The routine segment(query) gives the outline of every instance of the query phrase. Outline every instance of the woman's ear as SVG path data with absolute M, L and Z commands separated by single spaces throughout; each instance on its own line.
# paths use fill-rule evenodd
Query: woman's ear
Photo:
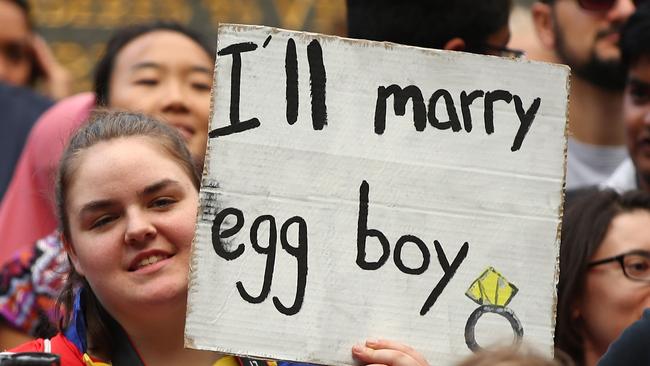
M 555 41 L 556 37 L 555 32 L 556 28 L 554 24 L 553 10 L 550 5 L 536 1 L 531 7 L 533 23 L 538 37 L 543 46 L 550 50 L 555 50 Z
M 60 238 L 64 248 L 75 270 L 79 275 L 84 276 L 84 274 L 73 246 L 72 244 L 66 237 L 62 232 Z
M 447 41 L 443 47 L 444 50 L 460 51 L 464 51 L 466 47 L 465 41 L 461 38 L 457 37 L 455 37 Z
M 576 321 L 576 320 L 581 318 L 582 312 L 582 301 L 581 297 L 578 297 L 571 303 L 570 308 L 570 317 L 571 321 Z

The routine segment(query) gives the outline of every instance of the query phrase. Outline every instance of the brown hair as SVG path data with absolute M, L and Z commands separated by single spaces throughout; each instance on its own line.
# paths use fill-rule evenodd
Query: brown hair
M 555 346 L 565 352 L 579 365 L 584 364 L 583 331 L 581 320 L 572 316 L 572 308 L 576 300 L 583 294 L 589 262 L 602 243 L 613 219 L 620 214 L 637 210 L 650 210 L 650 194 L 643 191 L 630 191 L 621 195 L 613 191 L 588 191 L 578 198 L 565 211 L 562 227 L 562 235 L 560 251 L 560 270 L 558 286 L 558 297 L 555 336 Z
M 187 174 L 197 191 L 200 186 L 200 180 L 189 152 L 182 138 L 173 128 L 146 115 L 131 112 L 97 111 L 90 117 L 89 121 L 74 134 L 62 155 L 57 173 L 55 193 L 57 214 L 59 219 L 60 230 L 65 240 L 71 242 L 69 223 L 66 207 L 68 187 L 75 174 L 76 170 L 80 168 L 79 161 L 84 151 L 98 143 L 126 137 L 149 137 L 163 148 L 169 155 Z M 94 353 L 104 355 L 110 354 L 112 344 L 107 327 L 107 314 L 93 292 L 87 281 L 75 271 L 74 266 L 70 265 L 70 270 L 65 284 L 59 297 L 59 304 L 64 306 L 65 312 L 61 325 L 63 329 L 71 320 L 74 298 L 77 291 L 81 291 L 87 326 L 87 335 Z
M 566 356 L 561 353 L 556 354 L 556 359 L 554 360 L 544 357 L 531 350 L 524 347 L 520 348 L 514 347 L 507 347 L 491 349 L 484 349 L 464 359 L 456 366 L 572 366 L 573 364 Z

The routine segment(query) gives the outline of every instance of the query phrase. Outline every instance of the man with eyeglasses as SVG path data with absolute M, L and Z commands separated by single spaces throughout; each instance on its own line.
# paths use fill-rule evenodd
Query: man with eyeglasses
M 567 169 L 567 190 L 597 185 L 603 182 L 627 156 L 622 116 L 622 95 L 625 79 L 625 75 L 620 64 L 621 56 L 618 44 L 620 36 L 620 28 L 634 11 L 638 0 L 537 0 L 532 9 L 534 24 L 542 44 L 554 52 L 555 62 L 566 64 L 572 68 L 569 116 L 569 137 Z
M 506 48 L 510 38 L 508 22 L 512 0 L 412 0 L 408 1 L 382 0 L 348 0 L 348 35 L 353 38 L 393 42 L 412 46 L 469 52 L 517 58 L 523 55 L 523 51 Z

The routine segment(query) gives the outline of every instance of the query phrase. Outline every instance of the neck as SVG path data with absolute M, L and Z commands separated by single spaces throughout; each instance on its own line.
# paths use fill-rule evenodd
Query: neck
M 584 358 L 584 362 L 581 366 L 596 366 L 601 357 L 603 356 L 607 348 L 607 346 L 603 349 L 592 341 L 587 338 L 583 340 Z
M 605 90 L 590 83 L 572 73 L 570 100 L 569 122 L 571 135 L 577 140 L 581 142 L 594 145 L 609 146 L 623 145 L 625 141 L 624 130 L 622 118 L 622 92 Z
M 150 312 L 146 311 L 140 312 L 140 317 L 119 317 L 118 321 L 123 327 L 145 364 L 166 366 L 185 365 L 211 365 L 221 356 L 213 352 L 193 350 L 184 348 L 185 302 L 176 306 L 167 306 L 162 312 L 158 304 L 155 311 Z M 142 314 L 147 314 L 143 318 Z

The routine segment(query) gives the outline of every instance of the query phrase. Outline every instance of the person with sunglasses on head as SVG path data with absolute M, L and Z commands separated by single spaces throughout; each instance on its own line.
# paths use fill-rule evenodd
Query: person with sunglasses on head
M 416 0 L 405 2 L 390 0 L 348 0 L 348 36 L 352 38 L 393 42 L 413 46 L 475 53 L 516 58 L 523 56 L 523 51 L 508 48 L 510 33 L 508 21 L 512 3 L 511 0 L 453 0 Z
M 622 98 L 625 81 L 625 73 L 621 66 L 621 53 L 619 48 L 620 30 L 622 26 L 642 0 L 537 0 L 532 7 L 533 21 L 542 44 L 553 52 L 554 62 L 566 64 L 571 67 L 571 84 L 569 108 L 569 129 L 570 133 L 568 145 L 566 188 L 570 190 L 597 185 L 603 182 L 627 156 L 622 115 Z
M 0 200 L 7 188 L 31 127 L 37 119 L 53 103 L 50 99 L 32 89 L 36 83 L 42 80 L 47 92 L 50 86 L 58 92 L 62 90 L 63 94 L 69 92 L 70 80 L 66 70 L 57 63 L 44 42 L 33 34 L 29 14 L 29 6 L 25 0 L 0 0 L 0 60 L 0 108 L 3 112 L 2 121 L 2 133 L 0 137 Z M 35 50 L 41 50 L 42 57 L 36 58 Z M 47 93 L 51 96 L 65 96 L 55 93 Z M 42 78 L 48 74 L 51 78 Z M 43 70 L 50 70 L 46 74 Z
M 68 71 L 58 63 L 44 40 L 33 32 L 33 26 L 29 14 L 29 3 L 25 0 L 0 0 L 0 47 L 0 81 L 12 85 L 33 87 L 37 83 L 41 83 L 45 94 L 54 99 L 60 99 L 71 94 L 72 80 Z
M 608 190 L 591 192 L 579 197 L 565 212 L 562 228 L 555 338 L 556 347 L 570 356 L 578 366 L 594 366 L 605 353 L 610 345 L 628 326 L 641 317 L 644 310 L 650 306 L 650 193 L 642 191 L 631 191 L 621 194 Z

